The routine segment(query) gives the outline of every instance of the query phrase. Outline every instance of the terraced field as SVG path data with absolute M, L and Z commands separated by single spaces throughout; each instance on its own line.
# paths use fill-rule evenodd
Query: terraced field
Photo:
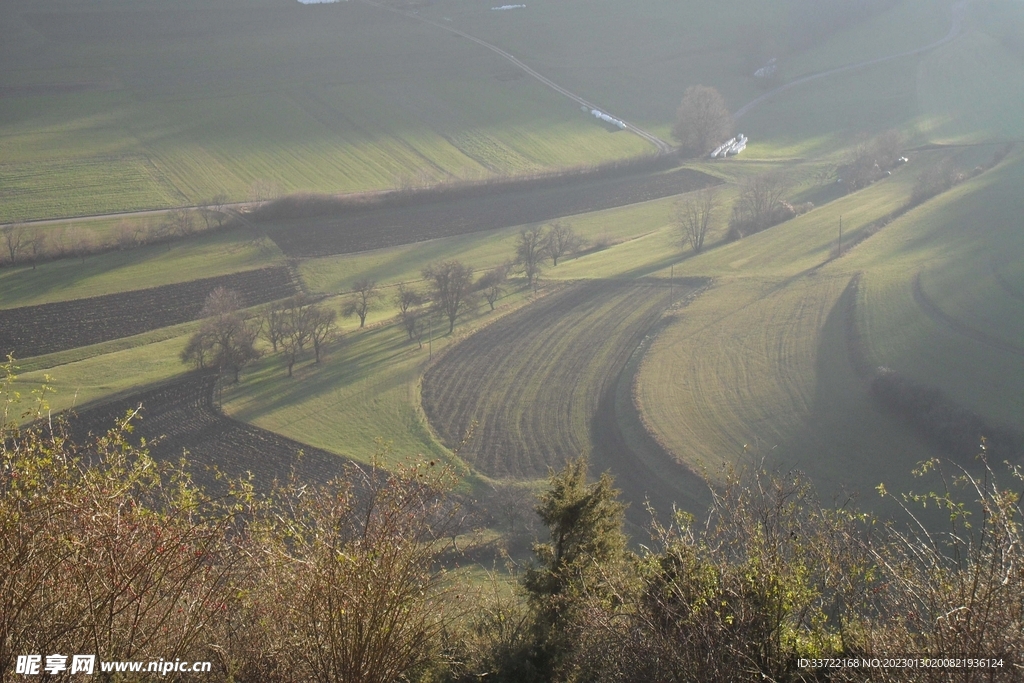
M 246 307 L 292 296 L 300 291 L 286 266 L 247 271 L 164 286 L 83 299 L 0 310 L 0 354 L 26 358 L 122 338 L 197 319 L 209 293 L 219 286 L 239 291 Z
M 80 439 L 88 434 L 103 434 L 121 417 L 141 406 L 140 417 L 135 424 L 133 439 L 145 438 L 154 458 L 175 461 L 187 451 L 198 477 L 211 480 L 205 468 L 213 465 L 229 476 L 237 477 L 252 473 L 256 484 L 265 486 L 274 480 L 286 478 L 293 469 L 302 477 L 322 482 L 341 474 L 344 458 L 332 453 L 305 445 L 274 433 L 225 417 L 214 405 L 215 375 L 191 374 L 177 380 L 144 390 L 122 399 L 77 411 L 70 419 L 72 434 Z
M 717 284 L 655 339 L 638 375 L 637 392 L 646 424 L 671 454 L 694 467 L 704 463 L 713 474 L 722 467 L 764 456 L 773 467 L 801 469 L 809 474 L 822 491 L 867 493 L 881 481 L 914 488 L 909 474 L 919 460 L 940 455 L 972 467 L 978 439 L 986 431 L 1002 440 L 1001 457 L 1013 458 L 1024 427 L 1020 389 L 1024 367 L 1020 353 L 1024 307 L 1014 295 L 1022 279 L 1019 263 L 1019 187 L 1024 165 L 1016 154 L 998 166 L 903 214 L 837 259 L 829 259 L 827 246 L 841 214 L 854 235 L 906 199 L 899 175 L 769 230 L 676 265 L 675 273 L 714 275 Z M 930 410 L 964 426 L 937 438 L 942 429 L 925 418 Z M 887 387 L 874 386 L 879 365 L 890 369 L 902 380 Z
M 694 477 L 672 464 L 659 453 L 639 453 L 621 432 L 616 395 L 626 366 L 645 337 L 653 331 L 668 305 L 700 287 L 701 281 L 677 282 L 671 291 L 667 282 L 637 281 L 594 281 L 572 284 L 492 324 L 451 349 L 423 375 L 422 402 L 431 424 L 448 446 L 457 446 L 466 434 L 472 434 L 459 453 L 476 468 L 490 476 L 532 479 L 545 476 L 549 468 L 559 468 L 569 459 L 588 452 L 597 471 L 610 468 L 638 510 L 646 496 L 661 509 L 698 495 Z M 663 476 L 665 470 L 672 470 L 673 478 Z
M 380 208 L 375 207 L 343 209 L 334 215 L 291 221 L 277 221 L 267 224 L 267 232 L 286 255 L 297 257 L 314 257 L 357 252 L 547 220 L 578 213 L 591 212 L 671 196 L 721 182 L 716 178 L 688 168 L 669 172 L 591 180 L 587 178 L 526 189 L 494 187 L 477 196 L 444 198 L 434 201 L 411 201 L 408 205 Z

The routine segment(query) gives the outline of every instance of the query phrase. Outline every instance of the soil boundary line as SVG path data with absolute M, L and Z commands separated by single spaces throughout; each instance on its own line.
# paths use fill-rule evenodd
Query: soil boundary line
M 742 106 L 733 115 L 734 120 L 738 120 L 755 107 L 778 94 L 804 84 L 838 74 L 884 63 L 896 59 L 918 55 L 950 42 L 960 35 L 969 0 L 960 0 L 951 7 L 951 27 L 947 35 L 938 40 L 924 46 L 892 55 L 872 59 L 831 69 L 823 72 L 803 76 L 777 87 Z
M 976 329 L 942 311 L 935 302 L 930 299 L 924 291 L 920 283 L 921 274 L 919 271 L 913 278 L 913 294 L 915 302 L 930 319 L 973 341 L 1013 355 L 1024 357 L 1024 348 L 998 338 Z

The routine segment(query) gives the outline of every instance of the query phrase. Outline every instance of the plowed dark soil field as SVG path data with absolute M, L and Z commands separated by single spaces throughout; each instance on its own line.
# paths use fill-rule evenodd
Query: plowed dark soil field
M 192 374 L 176 381 L 155 387 L 116 401 L 80 411 L 70 419 L 72 436 L 79 441 L 89 434 L 100 435 L 110 429 L 118 418 L 142 404 L 141 417 L 136 423 L 132 441 L 144 436 L 147 441 L 157 440 L 149 449 L 153 458 L 176 461 L 187 450 L 198 480 L 206 479 L 207 466 L 214 465 L 227 474 L 236 477 L 251 471 L 257 484 L 265 485 L 277 478 L 287 477 L 293 466 L 301 477 L 316 481 L 324 481 L 342 474 L 343 457 L 293 441 L 287 438 L 225 416 L 214 407 L 213 394 L 217 376 L 209 374 Z
M 196 319 L 211 291 L 220 286 L 240 292 L 246 307 L 292 296 L 299 291 L 287 267 L 272 267 L 146 289 L 48 304 L 0 310 L 0 358 L 12 353 L 17 359 L 37 356 L 130 336 Z
M 268 227 L 268 233 L 283 251 L 290 256 L 315 257 L 357 252 L 438 238 L 542 221 L 579 213 L 597 211 L 674 195 L 718 183 L 718 179 L 690 169 L 680 169 L 671 172 L 607 178 L 525 189 L 504 190 L 499 186 L 477 196 L 425 200 L 401 205 L 372 208 L 343 207 L 334 215 L 293 220 L 278 220 Z
M 676 283 L 671 292 L 667 282 L 594 281 L 572 285 L 498 321 L 457 345 L 427 371 L 422 384 L 422 404 L 433 427 L 449 446 L 457 445 L 475 422 L 476 426 L 460 454 L 483 472 L 494 477 L 533 478 L 546 476 L 549 468 L 559 468 L 569 459 L 588 452 L 597 471 L 610 469 L 638 514 L 646 497 L 663 510 L 674 502 L 689 503 L 696 488 L 693 475 L 679 466 L 639 429 L 631 428 L 631 438 L 624 437 L 623 426 L 629 423 L 631 373 L 626 367 L 671 302 L 695 290 L 702 282 Z M 658 462 L 657 473 L 650 467 Z

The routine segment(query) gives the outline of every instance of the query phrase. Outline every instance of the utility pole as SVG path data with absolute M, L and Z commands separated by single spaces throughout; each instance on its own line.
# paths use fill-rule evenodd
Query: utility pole
M 674 278 L 674 263 L 670 267 L 670 303 L 671 299 L 673 290 Z
M 428 317 L 428 360 L 432 360 L 432 323 L 431 318 L 428 313 L 427 319 Z
M 839 219 L 839 230 L 838 253 L 838 257 L 841 257 L 842 253 L 842 218 L 840 214 Z

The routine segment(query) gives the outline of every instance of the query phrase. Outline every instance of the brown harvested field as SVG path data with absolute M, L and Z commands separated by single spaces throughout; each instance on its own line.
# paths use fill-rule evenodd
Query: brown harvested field
M 668 172 L 555 182 L 545 186 L 529 186 L 524 189 L 509 189 L 500 185 L 484 188 L 468 196 L 427 196 L 381 206 L 348 206 L 340 204 L 333 215 L 295 219 L 277 219 L 267 224 L 268 234 L 287 255 L 302 257 L 319 257 L 394 246 L 443 237 L 549 220 L 564 216 L 613 208 L 687 192 L 720 182 L 717 178 L 689 169 L 679 169 Z M 304 210 L 298 204 L 290 209 L 283 206 L 276 208 L 280 212 L 300 213 Z
M 588 453 L 596 471 L 611 470 L 641 522 L 643 502 L 647 497 L 661 510 L 676 502 L 690 508 L 701 487 L 698 479 L 673 461 L 638 427 L 630 392 L 632 373 L 630 362 L 672 302 L 694 291 L 702 282 L 676 283 L 671 292 L 666 281 L 594 281 L 572 284 L 488 326 L 451 349 L 425 373 L 422 386 L 422 403 L 431 424 L 448 446 L 456 446 L 475 423 L 472 435 L 459 454 L 482 472 L 497 478 L 537 479 L 582 453 Z
M 271 267 L 146 289 L 88 298 L 9 309 L 0 309 L 0 356 L 11 354 L 22 359 L 126 337 L 193 320 L 197 318 L 209 293 L 219 286 L 240 292 L 246 307 L 292 296 L 300 291 L 287 267 Z
M 225 416 L 214 405 L 215 374 L 189 375 L 112 402 L 80 410 L 70 418 L 71 435 L 79 441 L 89 434 L 101 435 L 111 428 L 117 420 L 141 405 L 140 419 L 136 420 L 132 441 L 144 438 L 150 443 L 150 453 L 155 459 L 176 461 L 187 450 L 196 477 L 209 482 L 207 466 L 214 466 L 234 478 L 250 472 L 259 486 L 288 476 L 293 467 L 302 478 L 317 481 L 325 481 L 341 474 L 346 458 L 301 443 Z

